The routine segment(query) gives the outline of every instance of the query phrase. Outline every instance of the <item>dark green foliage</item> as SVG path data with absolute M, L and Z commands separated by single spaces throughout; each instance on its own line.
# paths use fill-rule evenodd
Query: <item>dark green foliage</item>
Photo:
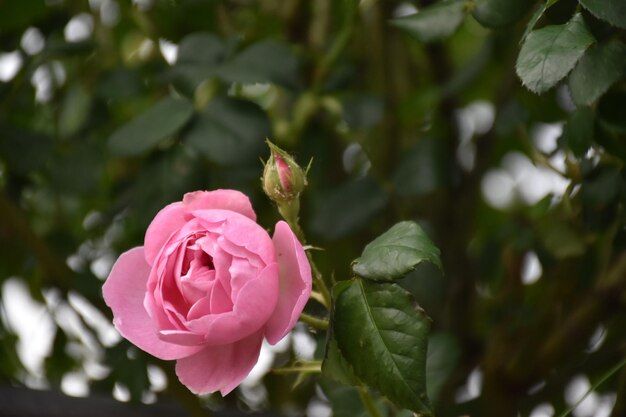
M 570 72 L 589 46 L 595 41 L 587 29 L 581 14 L 576 14 L 568 24 L 550 26 L 530 32 L 522 46 L 516 65 L 516 70 L 524 85 L 534 92 L 542 93 L 554 86 Z
M 425 416 L 430 415 L 431 407 L 426 394 L 426 371 L 427 337 L 430 326 L 430 320 L 421 309 L 416 309 L 409 293 L 395 284 L 370 283 L 356 278 L 351 284 L 337 295 L 337 302 L 334 314 L 335 336 L 340 350 L 353 368 L 356 375 L 369 385 L 378 389 L 396 404 Z
M 441 268 L 440 252 L 424 232 L 419 225 L 413 222 L 405 221 L 395 225 L 366 246 L 361 256 L 353 263 L 353 271 L 362 277 L 376 281 L 387 281 L 402 278 L 419 264 L 423 262 L 431 262 Z

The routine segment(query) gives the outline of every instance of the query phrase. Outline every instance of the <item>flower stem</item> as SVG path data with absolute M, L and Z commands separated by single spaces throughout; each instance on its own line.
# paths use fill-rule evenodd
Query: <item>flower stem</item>
M 316 291 L 312 291 L 310 297 L 311 298 L 315 300 L 322 305 L 328 309 L 329 307 L 326 303 L 326 301 L 322 294 L 321 293 Z
M 316 329 L 323 330 L 324 330 L 328 329 L 329 323 L 328 319 L 319 318 L 305 313 L 301 313 L 300 318 L 300 320 L 312 327 Z
M 311 254 L 307 251 L 307 257 L 311 266 L 313 276 L 316 286 L 322 297 L 323 302 L 321 303 L 329 310 L 331 303 L 331 297 L 330 292 L 323 279 L 323 278 L 314 261 Z
M 316 373 L 321 373 L 321 361 L 312 361 L 304 364 L 289 367 L 277 368 L 272 369 L 271 373 L 278 374 L 284 374 L 305 372 Z
M 368 412 L 371 417 L 383 417 L 383 415 L 379 409 L 376 405 L 373 399 L 365 387 L 358 387 L 359 395 L 362 402 L 366 408 Z

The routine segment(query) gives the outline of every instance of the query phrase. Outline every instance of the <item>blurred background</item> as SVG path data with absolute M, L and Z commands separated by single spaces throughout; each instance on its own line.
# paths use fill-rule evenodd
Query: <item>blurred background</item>
M 593 385 L 592 393 L 573 412 L 574 417 L 626 416 L 626 371 L 620 371 L 595 384 L 623 359 L 626 346 L 626 256 L 624 159 L 626 155 L 626 65 L 620 60 L 605 63 L 618 73 L 600 95 L 575 105 L 567 79 L 539 96 L 523 88 L 514 68 L 529 20 L 538 28 L 567 23 L 578 10 L 598 43 L 626 40 L 626 32 L 594 17 L 574 0 L 549 1 L 551 7 L 538 16 L 545 2 L 529 0 L 459 2 L 428 27 L 404 25 L 395 20 L 436 3 L 429 0 L 0 0 L 0 393 L 1 415 L 166 415 L 236 415 L 237 410 L 289 416 L 366 416 L 354 388 L 345 387 L 314 374 L 282 376 L 268 371 L 298 359 L 322 359 L 326 336 L 299 327 L 278 346 L 264 348 L 259 364 L 243 385 L 227 397 L 191 395 L 175 378 L 172 363 L 155 360 L 122 339 L 111 325 L 111 314 L 102 301 L 101 286 L 118 254 L 142 243 L 146 227 L 159 209 L 196 189 L 234 188 L 250 195 L 262 226 L 271 229 L 279 216 L 262 192 L 259 179 L 269 152 L 263 141 L 269 137 L 305 166 L 313 158 L 300 219 L 310 243 L 325 249 L 314 254 L 325 277 L 350 279 L 350 263 L 367 243 L 399 220 L 418 220 L 441 249 L 445 274 L 429 266 L 420 267 L 402 282 L 434 320 L 428 360 L 428 389 L 439 416 L 552 416 L 575 404 Z M 409 415 L 384 405 L 386 415 Z

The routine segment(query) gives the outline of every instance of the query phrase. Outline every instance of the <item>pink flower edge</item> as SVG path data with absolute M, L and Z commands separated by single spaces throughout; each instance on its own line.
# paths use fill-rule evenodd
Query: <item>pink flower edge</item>
M 105 302 L 113 312 L 115 326 L 121 335 L 143 350 L 160 359 L 171 360 L 189 356 L 198 352 L 203 347 L 193 346 L 183 346 L 165 342 L 160 339 L 156 328 L 144 307 L 144 299 L 146 291 L 146 285 L 150 271 L 150 266 L 146 263 L 143 247 L 136 247 L 122 254 L 115 263 L 108 278 L 103 286 L 103 295 Z
M 176 373 L 180 381 L 195 394 L 204 394 L 219 391 L 224 396 L 237 387 L 250 372 L 258 360 L 263 339 L 263 331 L 261 330 L 233 344 L 214 346 L 209 346 L 192 356 L 178 360 L 176 364 Z
M 173 233 L 180 229 L 188 219 L 189 213 L 196 210 L 213 209 L 229 210 L 243 215 L 256 222 L 256 216 L 249 199 L 246 195 L 236 190 L 219 189 L 212 191 L 198 191 L 185 194 L 182 202 L 177 202 L 170 204 L 159 211 L 147 229 L 144 242 L 146 261 L 151 265 L 161 249 Z
M 275 344 L 279 341 L 294 327 L 308 300 L 312 289 L 312 278 L 310 265 L 303 248 L 298 239 L 286 222 L 280 221 L 276 224 L 273 241 L 279 267 L 279 293 L 278 302 L 273 314 L 268 322 L 265 335 L 270 344 Z

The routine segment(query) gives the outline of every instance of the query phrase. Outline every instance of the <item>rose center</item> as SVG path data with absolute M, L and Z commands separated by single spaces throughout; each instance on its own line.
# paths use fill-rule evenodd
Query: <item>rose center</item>
M 201 246 L 199 245 L 197 240 L 192 241 L 188 241 L 181 269 L 181 275 L 187 275 L 191 269 L 197 270 L 202 269 L 214 270 L 213 257 L 205 252 Z

